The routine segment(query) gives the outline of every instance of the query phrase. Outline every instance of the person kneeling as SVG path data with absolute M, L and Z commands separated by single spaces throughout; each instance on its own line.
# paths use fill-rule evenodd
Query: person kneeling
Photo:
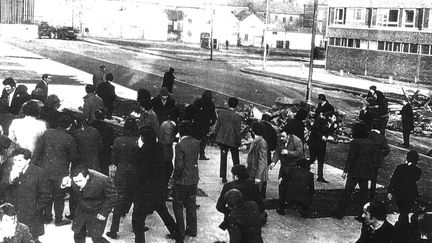
M 228 225 L 227 229 L 229 233 L 230 237 L 230 242 L 233 243 L 247 242 L 250 243 L 262 243 L 263 241 L 261 234 L 261 222 L 259 209 L 256 203 L 252 201 L 245 201 L 242 194 L 238 189 L 232 189 L 226 193 L 224 197 L 227 202 L 230 212 L 226 220 L 227 220 Z

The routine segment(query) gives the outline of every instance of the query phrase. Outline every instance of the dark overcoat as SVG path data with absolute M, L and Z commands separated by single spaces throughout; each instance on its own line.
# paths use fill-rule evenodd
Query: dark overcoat
M 375 150 L 374 145 L 370 139 L 366 138 L 358 139 L 354 139 L 350 144 L 348 155 L 345 165 L 344 172 L 348 174 L 348 177 L 357 178 L 369 179 L 373 179 L 375 175 L 374 168 L 374 158 L 373 158 Z
M 85 223 L 88 237 L 100 237 L 104 232 L 107 220 L 101 220 L 97 219 L 97 215 L 100 214 L 107 218 L 116 203 L 117 191 L 111 179 L 101 173 L 93 170 L 89 170 L 89 178 L 83 190 L 79 190 L 77 186 L 73 184 L 73 189 L 76 193 L 78 198 L 77 206 L 75 211 L 75 215 L 72 227 L 72 230 L 77 234 Z
M 326 120 L 318 117 L 314 122 L 312 126 L 310 136 L 308 142 L 309 147 L 325 149 L 326 147 L 326 141 L 322 141 L 322 136 L 329 136 L 332 132 L 333 131 L 329 128 Z
M 45 101 L 48 96 L 48 84 L 46 83 L 42 80 L 40 81 L 36 84 L 35 89 L 38 89 L 42 90 L 41 97 L 43 100 L 41 101 Z
M 5 201 L 14 205 L 18 212 L 18 221 L 28 226 L 34 238 L 44 234 L 44 226 L 42 214 L 42 210 L 47 204 L 50 199 L 50 190 L 49 190 L 45 174 L 42 169 L 37 166 L 30 164 L 25 173 L 20 176 L 13 184 L 8 186 L 5 190 Z
M 139 159 L 137 159 L 133 165 L 133 173 L 136 180 L 136 184 L 134 192 L 134 204 L 141 204 L 143 209 L 144 207 L 148 214 L 160 207 L 160 205 L 164 205 L 167 197 L 167 181 L 162 179 L 166 177 L 166 163 L 164 163 L 163 148 L 163 144 L 158 143 L 147 145 L 145 143 L 139 152 Z
M 416 199 L 419 195 L 418 187 L 417 186 L 417 182 L 420 178 L 422 174 L 422 170 L 414 165 L 410 165 L 406 164 L 401 164 L 397 166 L 391 178 L 390 183 L 388 187 L 388 192 L 393 194 L 397 199 L 412 201 Z
M 21 94 L 15 90 L 13 97 L 11 97 L 12 100 L 10 104 L 10 106 L 8 102 L 9 112 L 9 113 L 14 115 L 18 115 L 22 105 L 25 101 L 23 103 L 23 98 L 25 97 L 21 97 L 20 98 Z M 5 89 L 3 89 L 0 99 L 3 99 L 7 101 L 8 97 L 8 95 Z M 26 98 L 29 99 L 27 94 Z
M 34 243 L 31 232 L 30 232 L 28 227 L 27 226 L 23 224 L 18 222 L 16 229 L 15 234 L 13 237 L 4 239 L 5 240 L 1 242 L 3 243 Z
M 56 126 L 56 122 L 63 114 L 63 113 L 51 107 L 44 106 L 41 110 L 39 119 L 46 121 L 48 125 L 46 126 L 49 128 L 55 128 Z
M 175 100 L 170 97 L 168 97 L 165 104 L 163 104 L 160 94 L 159 96 L 153 98 L 151 101 L 153 108 L 153 109 L 156 114 L 158 118 L 159 125 L 160 125 L 165 121 L 168 119 L 168 115 L 171 110 L 175 108 Z
M 403 131 L 407 131 L 408 132 L 413 130 L 414 128 L 414 116 L 412 107 L 408 102 L 407 104 L 403 106 L 401 112 L 400 112 L 402 119 L 402 127 Z
M 113 106 L 114 101 L 116 98 L 115 87 L 108 81 L 106 81 L 99 84 L 97 88 L 97 95 L 103 100 L 104 106 L 108 108 L 112 108 Z
M 262 243 L 263 241 L 261 234 L 261 222 L 260 213 L 258 208 L 255 202 L 251 201 L 246 201 L 239 206 L 235 208 L 230 212 L 227 220 L 229 225 L 228 227 L 228 231 L 230 235 L 230 243 Z
M 328 102 L 323 103 L 325 104 L 318 104 L 318 105 L 315 111 L 314 118 L 317 119 L 321 113 L 322 114 L 325 116 L 325 115 L 331 112 L 334 112 L 334 107 Z
M 239 179 L 234 181 L 224 184 L 216 205 L 216 209 L 220 212 L 226 215 L 230 214 L 227 205 L 227 203 L 224 196 L 228 191 L 232 189 L 236 189 L 240 191 L 244 197 L 245 201 L 254 201 L 257 205 L 260 211 L 260 212 L 264 212 L 265 208 L 261 193 L 260 193 L 258 185 L 250 181 L 246 180 Z
M 200 98 L 195 101 L 194 104 L 196 111 L 194 119 L 196 132 L 201 135 L 205 135 L 209 132 L 210 126 L 212 126 L 216 121 L 216 115 L 215 106 L 212 100 L 207 98 Z
M 74 165 L 73 163 L 72 168 L 76 168 L 77 164 L 78 165 L 84 166 L 90 169 L 100 170 L 99 163 L 99 153 L 102 147 L 102 143 L 99 132 L 95 128 L 85 125 L 84 127 L 75 129 L 72 133 L 72 135 L 75 139 L 77 145 L 77 149 L 79 157 L 78 162 Z
M 69 174 L 69 169 L 71 164 L 75 164 L 78 159 L 77 146 L 74 138 L 64 130 L 60 128 L 55 129 L 49 129 L 44 132 L 36 145 L 33 155 L 32 160 L 34 164 L 40 167 L 45 171 L 48 178 L 57 179 L 61 179 Z

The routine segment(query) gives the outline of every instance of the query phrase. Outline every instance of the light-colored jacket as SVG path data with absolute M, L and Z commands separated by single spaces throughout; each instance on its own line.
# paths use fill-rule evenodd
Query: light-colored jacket
M 9 137 L 12 141 L 17 143 L 20 147 L 28 149 L 33 153 L 37 142 L 42 135 L 47 129 L 45 121 L 37 120 L 36 118 L 29 116 L 25 116 L 24 118 L 18 119 L 13 120 L 10 126 L 9 131 Z
M 251 145 L 248 153 L 247 160 L 247 169 L 249 173 L 249 179 L 253 180 L 258 179 L 262 182 L 268 180 L 268 173 L 267 150 L 267 144 L 264 139 L 260 136 L 256 136 Z

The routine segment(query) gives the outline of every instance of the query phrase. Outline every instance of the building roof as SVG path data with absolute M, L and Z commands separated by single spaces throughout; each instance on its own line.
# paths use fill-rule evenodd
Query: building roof
M 246 9 L 239 12 L 239 13 L 234 16 L 240 21 L 242 21 L 248 17 L 253 14 L 253 13 Z
M 298 15 L 302 13 L 303 9 L 300 7 L 292 3 L 274 2 L 269 2 L 269 13 L 274 14 L 275 14 Z M 265 0 L 264 2 L 255 4 L 254 7 L 257 12 L 261 12 L 265 13 L 266 11 L 266 7 Z

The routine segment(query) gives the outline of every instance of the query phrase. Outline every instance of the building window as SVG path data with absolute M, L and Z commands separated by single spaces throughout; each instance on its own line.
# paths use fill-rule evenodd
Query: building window
M 430 55 L 430 47 L 432 46 L 428 45 L 423 45 L 425 44 L 421 45 L 421 54 Z
M 402 43 L 402 51 L 406 53 L 410 52 L 409 51 L 409 43 Z
M 432 18 L 432 9 L 429 9 L 428 8 L 424 9 L 424 11 L 422 25 L 423 23 L 423 29 L 431 29 L 432 27 L 432 25 L 428 22 L 431 22 Z
M 244 41 L 248 41 L 248 34 L 245 34 L 244 37 Z
M 348 39 L 348 47 L 353 47 L 354 45 L 354 39 Z
M 403 26 L 408 28 L 412 28 L 416 25 L 414 24 L 415 18 L 415 10 L 413 9 L 405 9 L 403 13 Z
M 363 26 L 365 25 L 366 13 L 366 9 L 356 8 L 348 8 L 347 10 L 346 23 L 347 25 L 354 26 Z
M 272 32 L 273 35 L 277 35 L 277 32 L 275 31 Z
M 283 23 L 286 23 L 286 17 L 283 17 Z
M 274 19 L 275 21 L 278 20 L 278 15 L 275 15 Z
M 335 43 L 336 46 L 340 46 L 341 44 L 341 38 L 336 38 Z
M 334 37 L 330 37 L 329 40 L 329 45 L 331 46 L 335 45 L 335 38 Z
M 293 22 L 293 18 L 294 17 L 290 16 L 289 21 L 292 22 Z
M 397 42 L 394 42 L 393 45 L 393 51 L 396 52 L 400 52 L 401 43 Z
M 192 23 L 192 19 L 189 18 L 188 21 L 188 23 Z
M 399 11 L 398 9 L 378 9 L 377 12 L 377 20 L 376 22 L 377 26 L 390 27 L 398 27 Z
M 385 42 L 383 41 L 378 41 L 378 50 L 384 50 L 385 46 Z
M 412 44 L 411 42 L 410 47 L 410 53 L 417 53 L 418 48 L 418 44 Z
M 392 51 L 392 44 L 394 43 L 390 42 L 386 42 L 385 45 L 385 50 L 388 51 Z
M 347 46 L 347 39 L 346 38 L 342 38 L 342 42 L 341 46 Z
M 340 25 L 344 24 L 344 8 L 336 8 L 335 11 L 334 24 L 340 24 Z
M 355 39 L 354 42 L 355 45 L 353 46 L 356 48 L 360 48 L 360 43 L 361 43 L 360 39 Z

